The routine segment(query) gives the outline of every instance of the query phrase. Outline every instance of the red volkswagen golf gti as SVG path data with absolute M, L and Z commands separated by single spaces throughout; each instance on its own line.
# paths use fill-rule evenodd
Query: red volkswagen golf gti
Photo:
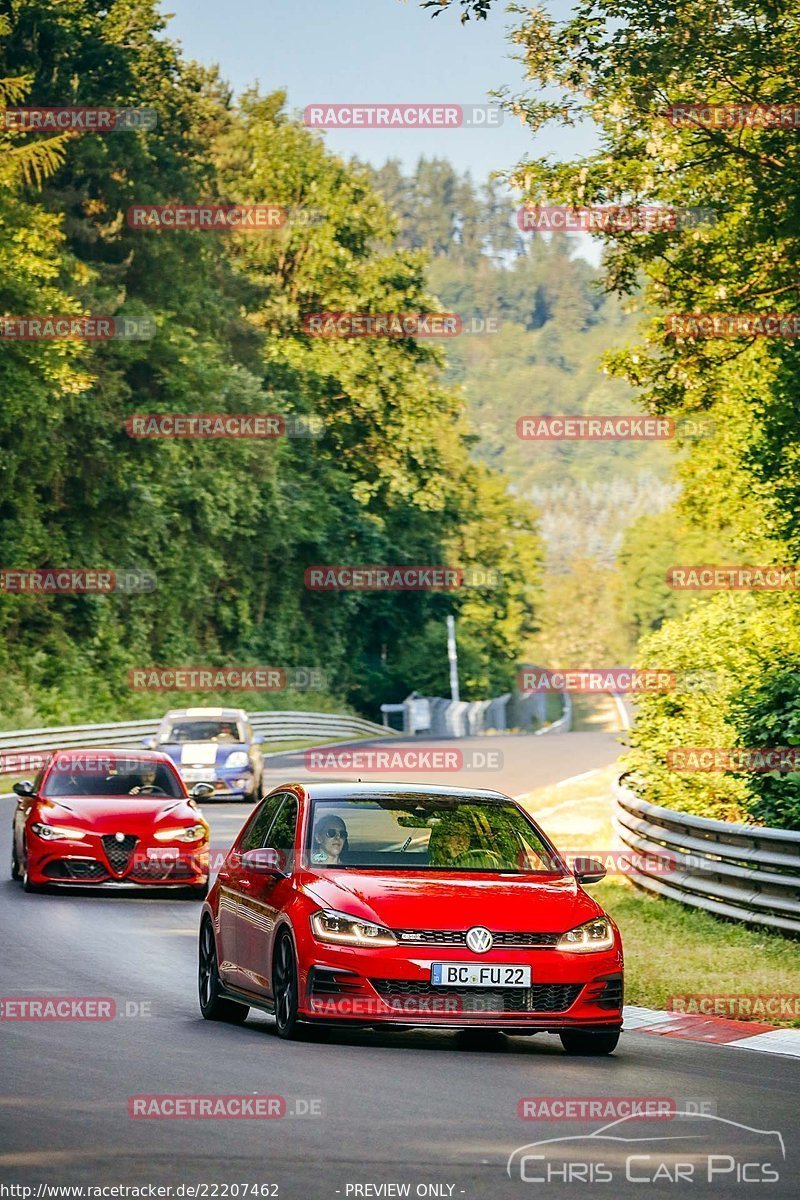
M 180 888 L 187 894 L 205 898 L 208 887 L 209 828 L 195 801 L 214 792 L 213 784 L 197 784 L 190 795 L 168 756 L 157 752 L 96 749 L 53 751 L 46 759 L 36 779 L 15 784 L 18 801 L 13 820 L 11 873 L 29 893 L 52 885 L 117 887 L 137 885 Z
M 252 814 L 229 853 L 202 910 L 199 953 L 199 1002 L 204 1018 L 241 1023 L 251 1007 L 274 1013 L 279 1035 L 292 1038 L 303 1022 L 492 1028 L 514 1034 L 558 1033 L 568 1054 L 608 1054 L 616 1047 L 622 1022 L 623 958 L 619 930 L 582 886 L 603 878 L 603 865 L 587 860 L 580 872 L 571 871 L 544 834 L 518 804 L 501 793 L 420 785 L 324 783 L 284 785 L 270 793 Z

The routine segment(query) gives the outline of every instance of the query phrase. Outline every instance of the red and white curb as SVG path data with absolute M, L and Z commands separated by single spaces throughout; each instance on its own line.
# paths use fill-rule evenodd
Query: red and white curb
M 741 1049 L 800 1058 L 800 1029 L 777 1027 L 759 1022 L 730 1020 L 716 1017 L 665 1012 L 637 1006 L 625 1006 L 623 1010 L 625 1032 L 647 1033 L 704 1043 L 721 1044 Z

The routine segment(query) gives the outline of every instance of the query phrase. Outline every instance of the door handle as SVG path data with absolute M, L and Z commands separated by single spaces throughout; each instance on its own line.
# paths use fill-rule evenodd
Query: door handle
M 252 887 L 251 881 L 245 878 L 239 880 L 239 886 L 244 890 L 248 890 Z

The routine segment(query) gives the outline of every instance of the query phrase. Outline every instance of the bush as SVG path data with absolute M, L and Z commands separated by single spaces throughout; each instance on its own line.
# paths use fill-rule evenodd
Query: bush
M 785 747 L 800 744 L 800 600 L 789 594 L 721 593 L 699 603 L 685 615 L 670 620 L 641 643 L 636 666 L 677 671 L 680 684 L 675 691 L 642 695 L 638 702 L 636 726 L 629 734 L 631 750 L 626 760 L 633 773 L 630 783 L 644 798 L 665 807 L 723 820 L 752 822 L 790 829 L 800 828 L 800 774 L 677 771 L 670 768 L 667 751 L 677 748 Z M 692 676 L 702 685 L 706 671 L 710 677 L 704 690 L 691 690 Z

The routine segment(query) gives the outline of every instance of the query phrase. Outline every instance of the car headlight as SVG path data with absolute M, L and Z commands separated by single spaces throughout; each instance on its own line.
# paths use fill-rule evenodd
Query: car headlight
M 202 839 L 206 833 L 206 828 L 202 823 L 187 827 L 177 827 L 162 829 L 155 831 L 153 835 L 156 840 L 163 841 L 170 841 L 193 842 Z
M 364 946 L 385 946 L 398 944 L 395 935 L 387 928 L 368 921 L 360 920 L 334 910 L 320 910 L 311 916 L 311 927 L 315 937 L 323 941 Z
M 84 831 L 75 828 L 37 823 L 32 823 L 31 828 L 38 836 L 44 840 L 54 840 L 61 839 L 80 840 L 84 839 L 86 835 Z
M 249 761 L 246 751 L 233 751 L 228 757 L 225 764 L 226 768 L 235 769 L 240 769 L 248 766 Z
M 556 949 L 581 952 L 601 951 L 613 948 L 614 942 L 614 934 L 609 920 L 605 917 L 600 917 L 585 923 L 569 931 L 561 936 L 556 944 Z

